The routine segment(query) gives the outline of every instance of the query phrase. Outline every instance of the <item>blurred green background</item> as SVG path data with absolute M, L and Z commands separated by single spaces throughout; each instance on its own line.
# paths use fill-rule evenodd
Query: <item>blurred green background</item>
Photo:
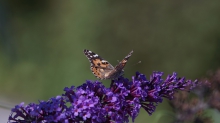
M 94 51 L 114 65 L 118 64 L 117 60 L 122 60 L 131 50 L 135 50 L 125 69 L 125 76 L 130 78 L 137 70 L 145 74 L 149 77 L 152 71 L 163 71 L 165 76 L 176 70 L 179 76 L 184 76 L 188 79 L 194 79 L 204 77 L 208 70 L 214 70 L 218 68 L 220 64 L 220 13 L 220 1 L 209 1 L 205 0 L 195 1 L 178 1 L 174 0 L 168 1 L 159 0 L 155 1 L 112 1 L 108 0 L 96 1 L 58 1 L 50 0 L 46 1 L 40 0 L 28 0 L 12 1 L 1 0 L 0 5 L 0 100 L 4 100 L 16 104 L 24 101 L 26 104 L 40 100 L 46 100 L 57 95 L 62 95 L 64 87 L 68 87 L 72 85 L 78 86 L 87 80 L 96 80 L 89 68 L 90 65 L 83 53 L 83 49 L 88 49 Z M 164 119 L 169 123 L 172 119 L 172 111 L 166 101 L 162 104 L 160 104 L 156 111 L 151 117 L 146 112 L 142 111 L 135 122 L 139 123 L 146 121 L 153 123 L 165 122 Z M 109 80 L 103 81 L 106 86 L 110 84 Z M 138 61 L 143 63 L 135 65 Z

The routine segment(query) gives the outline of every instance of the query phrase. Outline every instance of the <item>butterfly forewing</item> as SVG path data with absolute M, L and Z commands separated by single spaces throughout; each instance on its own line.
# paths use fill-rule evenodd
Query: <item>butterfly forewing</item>
M 113 78 L 113 79 L 117 78 L 122 75 L 123 75 L 124 70 L 123 69 L 125 66 L 128 60 L 132 54 L 133 53 L 133 49 L 119 64 L 115 66 L 115 70 L 111 72 L 109 76 L 112 77 L 109 79 Z
M 95 53 L 89 50 L 86 50 L 85 48 L 84 53 L 90 62 L 90 68 L 92 72 L 96 77 L 100 79 L 104 79 L 105 77 L 105 73 L 109 71 L 112 71 L 114 68 L 110 63 L 102 58 L 102 57 Z

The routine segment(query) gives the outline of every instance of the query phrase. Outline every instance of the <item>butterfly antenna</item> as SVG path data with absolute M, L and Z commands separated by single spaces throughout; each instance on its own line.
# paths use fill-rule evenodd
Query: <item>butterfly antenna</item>
M 136 62 L 138 63 L 133 64 L 133 66 L 134 66 L 141 63 L 141 61 Z
M 141 63 L 141 61 L 138 61 L 138 62 L 132 65 L 133 66 L 134 66 Z M 126 69 L 125 67 L 124 70 Z

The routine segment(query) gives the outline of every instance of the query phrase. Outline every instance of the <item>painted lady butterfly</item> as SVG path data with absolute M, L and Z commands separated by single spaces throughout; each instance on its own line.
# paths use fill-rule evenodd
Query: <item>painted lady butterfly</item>
M 86 50 L 85 48 L 84 53 L 89 60 L 91 64 L 90 67 L 90 68 L 92 72 L 97 78 L 102 80 L 103 79 L 115 79 L 122 75 L 123 75 L 123 71 L 124 71 L 123 69 L 125 66 L 127 62 L 131 55 L 132 55 L 133 51 L 130 52 L 119 64 L 114 67 L 107 61 L 102 58 L 97 54 L 89 50 Z

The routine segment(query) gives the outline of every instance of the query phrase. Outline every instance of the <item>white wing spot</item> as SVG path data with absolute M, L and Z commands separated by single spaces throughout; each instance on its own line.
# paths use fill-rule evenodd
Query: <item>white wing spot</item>
M 96 54 L 92 56 L 97 57 L 99 56 Z
M 108 62 L 106 60 L 102 60 L 101 62 Z

